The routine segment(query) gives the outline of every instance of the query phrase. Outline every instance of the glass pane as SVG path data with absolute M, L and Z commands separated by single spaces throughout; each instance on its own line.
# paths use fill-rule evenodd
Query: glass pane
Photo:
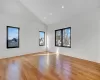
M 7 36 L 8 36 L 7 43 L 7 48 L 12 48 L 17 47 L 15 48 L 19 47 L 19 29 L 14 27 L 8 27 L 8 29 L 7 33 L 8 31 Z
M 56 46 L 61 46 L 61 30 L 57 30 L 59 31 L 56 31 Z
M 71 43 L 71 28 L 67 28 L 63 30 L 63 46 L 67 46 L 70 47 L 71 45 L 70 41 Z
M 39 44 L 40 46 L 44 46 L 45 44 L 45 32 L 40 31 L 39 34 L 40 32 Z

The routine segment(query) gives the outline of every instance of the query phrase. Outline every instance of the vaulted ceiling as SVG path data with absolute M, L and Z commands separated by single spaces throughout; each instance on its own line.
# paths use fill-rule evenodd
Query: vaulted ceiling
M 95 10 L 99 8 L 100 8 L 100 0 L 0 0 L 0 13 L 3 12 L 7 12 L 16 14 L 17 13 L 21 12 L 23 16 L 24 15 L 26 14 L 27 16 L 29 12 L 33 14 L 40 19 L 43 23 L 47 24 L 51 24 L 56 23 L 60 21 L 62 21 L 71 17 L 74 15 L 86 12 Z M 20 6 L 22 5 L 23 7 L 23 10 L 19 8 L 22 8 L 22 7 L 18 7 Z M 23 11 L 24 9 L 27 11 Z M 4 10 L 6 11 L 1 11 Z
M 19 0 L 30 10 L 41 20 L 46 24 L 50 24 L 58 22 L 66 19 L 74 15 L 84 12 L 92 10 L 94 10 L 100 7 L 100 0 Z

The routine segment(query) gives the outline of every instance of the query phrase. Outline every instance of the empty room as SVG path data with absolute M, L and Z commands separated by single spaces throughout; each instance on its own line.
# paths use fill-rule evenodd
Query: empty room
M 100 80 L 100 0 L 0 0 L 0 80 Z

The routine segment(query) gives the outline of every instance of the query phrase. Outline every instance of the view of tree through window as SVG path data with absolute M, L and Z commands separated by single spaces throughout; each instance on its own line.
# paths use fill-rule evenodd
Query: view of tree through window
M 70 47 L 70 43 L 71 45 L 70 41 L 71 42 L 70 40 L 71 36 L 70 32 L 70 28 L 66 29 L 64 29 L 63 32 L 63 46 L 67 46 Z
M 40 46 L 44 46 L 45 44 L 45 32 L 41 31 L 39 31 L 40 36 L 39 37 L 39 44 Z
M 66 47 L 72 48 L 71 47 L 71 27 L 66 28 L 57 30 L 55 30 L 55 46 Z
M 59 31 L 56 31 L 56 44 L 57 46 L 61 46 L 61 30 L 57 30 Z

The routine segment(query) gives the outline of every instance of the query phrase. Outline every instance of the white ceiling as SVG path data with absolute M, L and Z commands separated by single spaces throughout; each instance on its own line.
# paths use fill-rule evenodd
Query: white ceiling
M 17 17 L 15 18 L 24 18 L 28 20 L 32 20 L 41 22 L 41 20 L 36 17 L 38 16 L 34 15 L 34 13 L 29 10 L 26 6 L 22 4 L 23 3 L 18 0 L 0 0 L 0 17 L 1 15 L 8 16 L 12 16 L 13 18 Z
M 77 14 L 81 13 L 85 11 L 85 12 L 90 10 L 94 10 L 98 8 L 99 8 L 100 2 L 100 0 L 20 0 L 23 5 L 24 5 L 32 12 L 43 22 L 46 24 L 49 24 L 56 23 L 60 21 L 64 20 L 76 14 Z M 64 6 L 64 8 L 61 7 Z

